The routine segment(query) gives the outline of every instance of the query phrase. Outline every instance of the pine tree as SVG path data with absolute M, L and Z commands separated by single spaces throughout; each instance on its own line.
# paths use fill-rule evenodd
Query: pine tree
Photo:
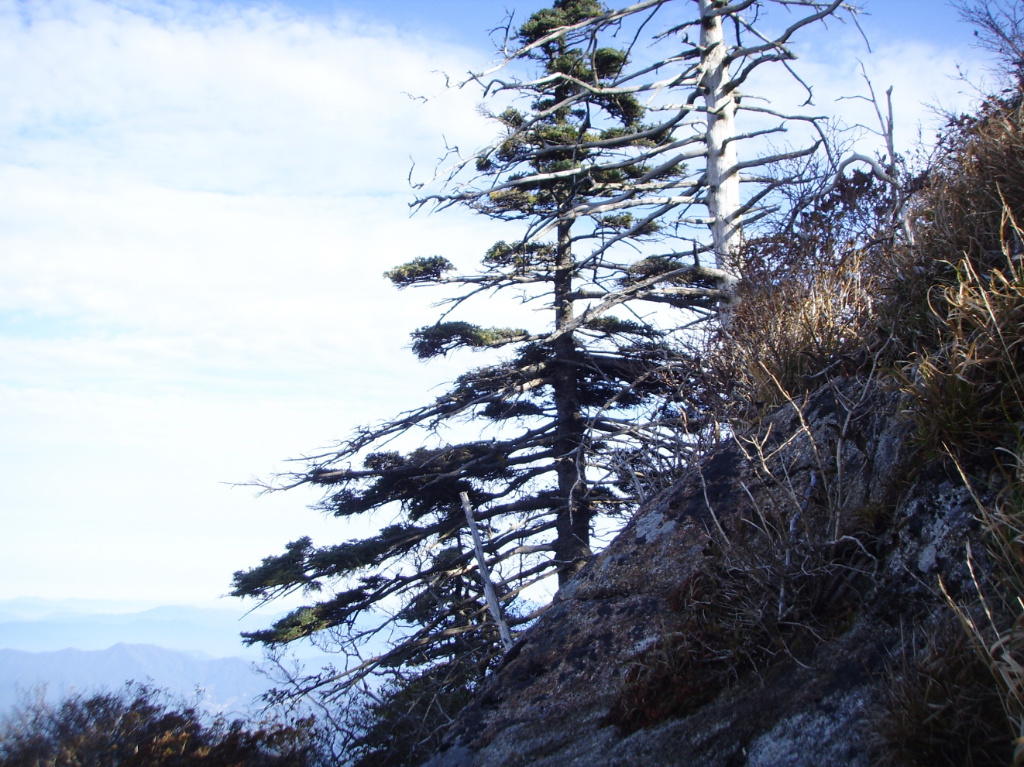
M 260 641 L 285 641 L 343 623 L 385 599 L 400 597 L 405 621 L 418 624 L 417 647 L 449 643 L 474 621 L 487 623 L 477 583 L 466 574 L 475 566 L 457 499 L 466 491 L 488 536 L 486 546 L 506 604 L 523 589 L 555 573 L 563 584 L 589 557 L 593 517 L 630 505 L 616 474 L 602 467 L 602 459 L 644 435 L 651 438 L 680 419 L 670 372 L 673 353 L 656 325 L 615 311 L 635 301 L 676 303 L 678 279 L 699 280 L 684 292 L 703 292 L 709 309 L 716 295 L 714 276 L 668 255 L 637 259 L 627 247 L 624 260 L 587 244 L 615 239 L 623 246 L 658 238 L 658 225 L 600 204 L 630 191 L 630 208 L 652 207 L 677 182 L 677 167 L 651 168 L 641 159 L 651 148 L 673 140 L 670 129 L 652 131 L 643 123 L 644 111 L 633 94 L 587 94 L 587 86 L 601 87 L 617 76 L 628 61 L 623 51 L 610 48 L 583 49 L 564 36 L 544 43 L 529 54 L 545 76 L 524 90 L 532 99 L 527 111 L 510 107 L 495 118 L 504 136 L 492 151 L 478 157 L 474 166 L 489 191 L 467 201 L 475 210 L 497 221 L 526 221 L 531 236 L 515 242 L 499 241 L 485 253 L 479 273 L 460 276 L 443 256 L 420 257 L 385 273 L 396 286 L 441 285 L 466 289 L 458 298 L 512 287 L 545 302 L 549 325 L 536 329 L 482 327 L 465 321 L 445 320 L 413 332 L 413 352 L 423 360 L 465 348 L 510 350 L 502 361 L 469 371 L 432 404 L 383 425 L 361 431 L 335 453 L 295 479 L 332 488 L 322 507 L 340 518 L 397 505 L 399 520 L 372 538 L 318 550 L 305 538 L 254 570 L 235 575 L 235 594 L 263 597 L 354 575 L 358 586 L 316 606 L 296 612 L 274 628 L 250 637 Z M 430 427 L 464 418 L 491 423 L 499 437 L 421 447 L 406 453 L 371 448 L 416 426 Z M 518 32 L 521 43 L 530 44 L 553 29 L 605 12 L 593 0 L 571 0 L 534 15 Z M 586 299 L 602 301 L 577 315 L 574 305 Z M 400 568 L 388 578 L 374 570 L 385 566 Z M 415 555 L 426 557 L 404 567 L 400 563 Z M 645 410 L 655 412 L 654 418 L 637 418 Z M 360 469 L 346 465 L 361 458 Z M 552 236 L 537 237 L 538 227 Z
M 327 488 L 321 508 L 342 519 L 382 509 L 394 519 L 375 536 L 320 548 L 304 537 L 255 568 L 235 574 L 233 595 L 267 599 L 298 590 L 342 589 L 246 638 L 272 645 L 330 630 L 345 648 L 398 622 L 402 634 L 391 650 L 334 674 L 309 678 L 302 687 L 332 691 L 377 671 L 457 665 L 463 689 L 471 688 L 500 654 L 497 628 L 484 599 L 459 494 L 469 495 L 505 617 L 515 629 L 534 617 L 521 593 L 552 577 L 563 585 L 590 557 L 595 520 L 627 514 L 637 503 L 636 483 L 626 482 L 625 455 L 687 455 L 692 444 L 678 435 L 701 429 L 701 414 L 687 404 L 685 358 L 666 333 L 666 312 L 679 312 L 667 327 L 714 315 L 738 280 L 741 227 L 769 212 L 765 202 L 787 179 L 767 174 L 742 178 L 741 173 L 815 155 L 820 143 L 743 162 L 736 161 L 735 113 L 740 104 L 738 87 L 757 65 L 791 58 L 784 44 L 796 29 L 836 11 L 841 4 L 788 0 L 783 6 L 809 12 L 775 37 L 759 34 L 740 14 L 767 4 L 746 0 L 648 0 L 615 12 L 593 0 L 558 0 L 517 29 L 511 62 L 536 67 L 531 79 L 474 77 L 490 92 L 514 93 L 520 100 L 494 117 L 500 136 L 492 145 L 456 163 L 445 190 L 419 199 L 415 205 L 465 205 L 494 221 L 520 224 L 516 239 L 498 241 L 484 254 L 478 271 L 462 275 L 444 255 L 420 256 L 385 273 L 399 289 L 439 285 L 451 291 L 450 308 L 439 321 L 414 331 L 412 351 L 423 360 L 466 349 L 485 350 L 492 362 L 466 372 L 436 401 L 382 424 L 364 428 L 286 482 Z M 657 38 L 682 40 L 682 51 L 661 60 L 632 63 L 632 48 L 605 46 L 604 40 L 640 14 L 693 4 L 698 15 Z M 545 310 L 546 323 L 534 328 L 488 327 L 452 317 L 480 297 L 511 293 Z M 467 422 L 478 425 L 480 436 L 450 445 L 437 437 L 439 427 Z M 421 428 L 428 434 L 420 446 L 406 452 L 388 448 L 391 441 Z M 655 96 L 647 108 L 640 95 L 685 93 L 682 104 Z M 368 630 L 363 620 L 383 608 L 393 614 Z M 726 42 L 722 20 L 732 21 L 736 40 Z M 753 182 L 753 191 L 741 195 L 739 181 Z M 715 266 L 701 264 L 703 254 L 712 254 Z

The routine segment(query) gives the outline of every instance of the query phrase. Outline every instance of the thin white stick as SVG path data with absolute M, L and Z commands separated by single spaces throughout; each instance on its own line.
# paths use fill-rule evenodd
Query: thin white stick
M 467 492 L 461 492 L 460 496 L 467 521 L 473 538 L 478 567 L 490 613 L 498 627 L 501 639 L 505 652 L 509 651 L 513 644 L 508 626 L 502 616 L 500 606 L 496 596 L 487 566 L 481 538 L 479 533 L 471 504 Z

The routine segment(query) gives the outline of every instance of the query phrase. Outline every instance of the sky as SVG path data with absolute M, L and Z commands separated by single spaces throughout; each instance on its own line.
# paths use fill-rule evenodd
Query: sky
M 381 276 L 386 269 L 418 256 L 440 254 L 468 266 L 506 231 L 460 210 L 410 217 L 409 173 L 426 178 L 446 144 L 472 149 L 488 143 L 494 128 L 478 113 L 479 92 L 445 91 L 443 74 L 478 70 L 495 59 L 489 31 L 513 8 L 519 21 L 545 3 L 483 0 L 0 0 L 0 490 L 0 600 L 27 597 L 122 600 L 152 604 L 211 604 L 228 592 L 232 572 L 253 566 L 303 534 L 324 545 L 361 534 L 308 508 L 320 495 L 305 488 L 259 496 L 244 483 L 290 469 L 288 460 L 330 445 L 356 427 L 422 404 L 473 360 L 418 363 L 408 349 L 408 332 L 435 319 L 432 296 L 417 290 L 396 293 Z M 800 73 L 815 86 L 816 107 L 855 123 L 871 118 L 862 100 L 838 98 L 865 93 L 861 64 L 879 92 L 893 85 L 899 145 L 908 150 L 921 132 L 928 141 L 938 123 L 931 105 L 965 109 L 975 94 L 957 77 L 958 67 L 976 81 L 985 74 L 986 57 L 943 0 L 867 0 L 862 24 L 872 50 L 852 25 L 837 25 L 798 44 Z

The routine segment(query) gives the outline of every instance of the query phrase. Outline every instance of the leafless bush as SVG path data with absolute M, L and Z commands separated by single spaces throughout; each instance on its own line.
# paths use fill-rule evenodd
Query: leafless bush
M 196 708 L 152 687 L 128 683 L 122 691 L 72 695 L 53 705 L 41 697 L 27 699 L 0 721 L 0 763 L 8 767 L 74 767 L 78 765 L 122 765 L 128 767 L 311 767 L 327 763 L 321 759 L 320 737 L 311 718 L 287 722 L 271 721 L 252 723 L 207 717 Z
M 899 235 L 892 214 L 894 193 L 890 186 L 867 174 L 857 172 L 839 179 L 829 194 L 808 207 L 793 228 L 749 242 L 745 252 L 745 274 L 738 291 L 738 302 L 727 323 L 708 340 L 706 358 L 707 373 L 728 396 L 727 420 L 755 421 L 774 408 L 826 384 L 829 379 L 868 370 L 877 351 L 891 335 L 886 311 L 879 312 L 879 303 L 884 301 L 896 262 L 893 257 Z

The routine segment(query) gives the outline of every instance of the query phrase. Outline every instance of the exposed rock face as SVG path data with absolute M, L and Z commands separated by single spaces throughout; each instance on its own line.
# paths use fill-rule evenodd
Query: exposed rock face
M 429 767 L 473 767 L 646 765 L 813 767 L 868 765 L 870 746 L 868 721 L 881 679 L 908 626 L 929 622 L 940 606 L 936 574 L 954 591 L 965 586 L 964 546 L 974 521 L 970 497 L 953 478 L 914 456 L 911 425 L 899 415 L 899 397 L 853 379 L 825 388 L 799 405 L 782 407 L 755 432 L 726 442 L 684 480 L 640 509 L 616 540 L 561 590 L 551 608 L 519 639 L 500 670 L 455 724 L 447 749 L 428 762 Z

